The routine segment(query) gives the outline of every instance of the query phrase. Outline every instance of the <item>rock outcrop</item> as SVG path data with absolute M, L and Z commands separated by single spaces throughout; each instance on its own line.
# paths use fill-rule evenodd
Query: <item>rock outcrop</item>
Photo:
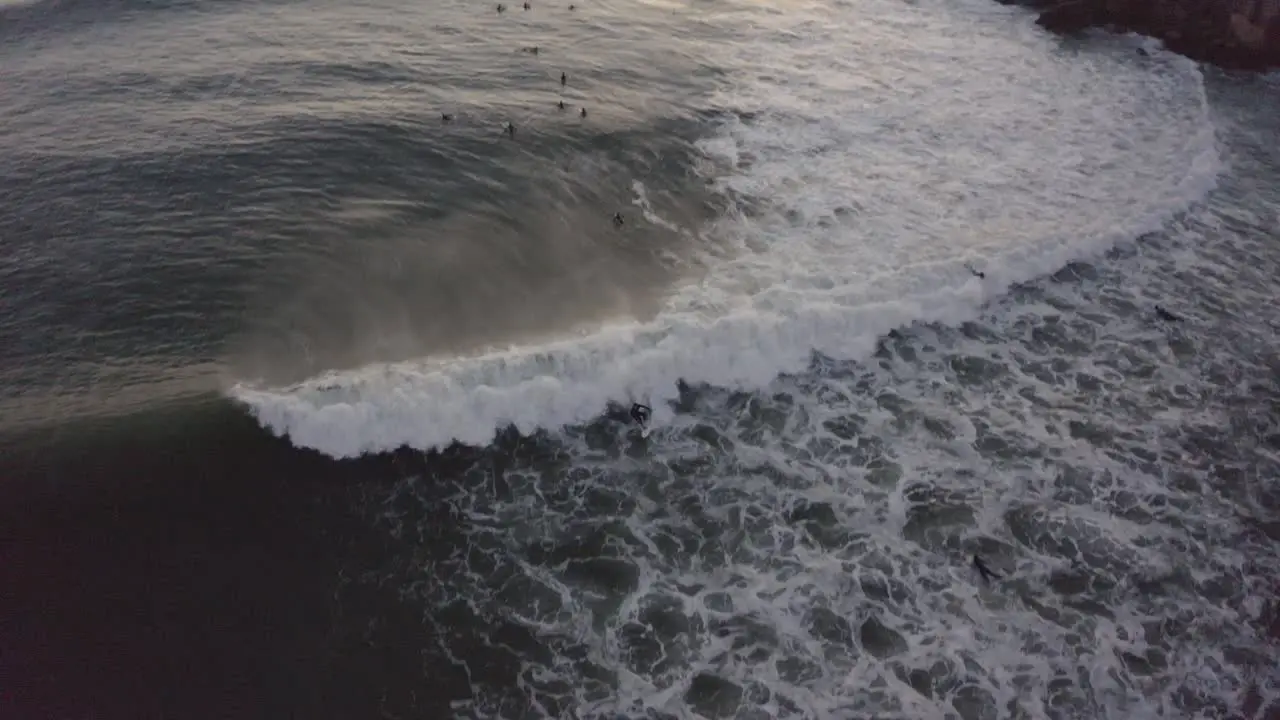
M 1233 69 L 1264 69 L 1280 67 L 1280 0 L 999 0 L 1006 3 L 1028 6 L 1041 10 L 1038 24 L 1053 32 L 1068 34 L 1096 27 L 1121 32 L 1130 31 L 1160 39 L 1168 49 L 1195 59 Z

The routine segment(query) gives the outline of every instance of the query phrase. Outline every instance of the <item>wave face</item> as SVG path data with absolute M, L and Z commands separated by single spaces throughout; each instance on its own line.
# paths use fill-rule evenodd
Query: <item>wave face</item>
M 0 142 L 0 228 L 7 251 L 0 264 L 15 301 L 0 323 L 0 429 L 53 423 L 87 414 L 111 417 L 251 379 L 276 387 L 336 369 L 362 368 L 376 362 L 448 357 L 512 343 L 535 344 L 621 318 L 653 318 L 670 287 L 700 276 L 703 258 L 724 252 L 709 235 L 682 232 L 720 213 L 723 202 L 694 170 L 702 109 L 718 77 L 699 42 L 716 34 L 685 11 L 637 7 L 621 25 L 608 10 L 484 13 L 461 1 L 418 6 L 313 2 L 302 13 L 286 3 L 39 3 L 18 23 L 2 23 L 6 135 Z M 609 222 L 619 209 L 631 220 L 622 233 Z
M 714 120 L 699 141 L 707 181 L 737 202 L 732 213 L 693 227 L 647 206 L 647 179 L 634 178 L 632 200 L 649 225 L 686 238 L 713 236 L 718 252 L 697 280 L 676 285 L 647 320 L 618 320 L 543 342 L 490 340 L 488 351 L 440 354 L 418 360 L 329 373 L 284 388 L 239 384 L 231 390 L 265 426 L 299 444 L 339 458 L 407 446 L 426 450 L 458 442 L 482 446 L 509 424 L 526 433 L 589 421 L 611 401 L 642 400 L 658 408 L 656 423 L 666 422 L 678 381 L 757 389 L 781 374 L 803 371 L 813 352 L 844 359 L 866 358 L 884 333 L 920 321 L 965 321 L 1010 287 L 1153 229 L 1208 192 L 1218 171 L 1214 134 L 1197 68 L 1174 57 L 1158 57 L 1144 65 L 1128 58 L 1050 53 L 1050 41 L 999 10 L 917 8 L 875 3 L 859 7 L 803 5 L 773 14 L 752 6 L 728 6 L 713 19 L 734 40 L 708 52 L 728 76 L 712 96 Z M 980 282 L 964 267 L 967 263 L 986 274 Z

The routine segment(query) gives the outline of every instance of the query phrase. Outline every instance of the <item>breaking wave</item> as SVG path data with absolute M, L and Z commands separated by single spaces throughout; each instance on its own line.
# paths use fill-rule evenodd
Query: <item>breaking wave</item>
M 230 389 L 265 426 L 301 445 L 341 458 L 407 446 L 426 450 L 452 444 L 485 445 L 507 425 L 526 433 L 589 421 L 614 401 L 642 400 L 654 406 L 656 426 L 666 422 L 679 380 L 733 388 L 759 387 L 781 374 L 804 370 L 814 352 L 837 358 L 866 358 L 886 332 L 923 320 L 959 324 L 1009 288 L 1154 229 L 1207 194 L 1220 168 L 1200 71 L 1188 61 L 1156 53 L 1149 68 L 1104 57 L 1063 59 L 1043 52 L 1043 37 L 976 22 L 955 31 L 955 17 L 921 16 L 921 24 L 939 24 L 933 45 L 915 46 L 907 29 L 879 28 L 832 52 L 837 39 L 803 11 L 724 58 L 735 78 L 716 99 L 720 111 L 701 142 L 707 180 L 736 201 L 733 210 L 707 226 L 682 228 L 682 233 L 711 233 L 735 252 L 711 261 L 706 275 L 673 291 L 655 318 L 645 322 L 617 322 L 552 342 L 328 373 L 288 387 L 265 387 L 242 381 Z M 650 223 L 670 223 L 645 206 L 645 185 L 633 182 L 634 200 Z M 801 31 L 818 40 L 813 47 L 790 42 Z M 893 59 L 882 66 L 864 61 L 873 52 Z

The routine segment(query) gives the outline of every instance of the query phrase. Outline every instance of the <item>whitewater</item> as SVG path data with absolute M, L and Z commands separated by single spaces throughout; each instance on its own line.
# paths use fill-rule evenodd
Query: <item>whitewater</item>
M 703 260 L 705 275 L 672 292 L 660 314 L 645 323 L 623 319 L 548 342 L 329 373 L 283 389 L 236 382 L 230 393 L 250 406 L 263 425 L 301 445 L 341 458 L 406 446 L 426 450 L 458 443 L 483 446 L 508 425 L 526 433 L 589 421 L 611 402 L 643 401 L 655 407 L 655 426 L 669 421 L 678 381 L 757 389 L 782 374 L 805 370 L 814 352 L 842 359 L 866 359 L 888 331 L 917 322 L 963 323 L 1011 287 L 1154 229 L 1208 192 L 1220 167 L 1199 71 L 1192 62 L 1160 53 L 1147 64 L 1121 54 L 1143 43 L 1132 37 L 1108 52 L 1064 58 L 1047 54 L 1052 40 L 1027 25 L 1024 12 L 970 3 L 951 10 L 873 4 L 844 9 L 859 32 L 833 30 L 820 5 L 802 5 L 772 14 L 769 30 L 750 30 L 751 6 L 729 7 L 707 21 L 741 23 L 753 36 L 722 51 L 734 75 L 713 98 L 718 118 L 700 143 L 707 180 L 737 200 L 734 210 L 706 227 L 682 228 L 681 233 L 713 235 L 722 252 Z M 634 204 L 647 213 L 643 181 L 634 181 Z M 986 275 L 979 281 L 966 264 Z
M 283 388 L 241 378 L 228 389 L 270 431 L 336 459 L 412 448 L 426 459 L 366 498 L 366 512 L 396 550 L 349 582 L 387 588 L 420 613 L 432 662 L 464 672 L 469 692 L 450 706 L 455 718 L 1232 718 L 1280 698 L 1273 653 L 1259 632 L 1279 555 L 1260 527 L 1280 458 L 1268 442 L 1275 421 L 1254 419 L 1271 394 L 1273 320 L 1255 315 L 1270 302 L 1273 262 L 1259 239 L 1213 240 L 1234 223 L 1256 223 L 1278 198 L 1237 179 L 1250 155 L 1229 150 L 1204 71 L 1142 38 L 1099 35 L 1068 45 L 1037 30 L 1028 13 L 985 2 L 868 2 L 726 3 L 707 8 L 699 19 L 736 37 L 707 51 L 721 72 L 701 117 L 697 173 L 728 210 L 703 224 L 663 214 L 654 177 L 630 177 L 631 217 L 688 239 L 687 269 L 652 317 L 618 319 L 533 341 L 325 373 Z M 613 408 L 636 401 L 653 406 L 653 434 L 642 438 Z M 976 553 L 1005 577 L 987 585 L 971 567 Z M 1186 318 L 1180 328 L 1151 319 L 1157 302 Z

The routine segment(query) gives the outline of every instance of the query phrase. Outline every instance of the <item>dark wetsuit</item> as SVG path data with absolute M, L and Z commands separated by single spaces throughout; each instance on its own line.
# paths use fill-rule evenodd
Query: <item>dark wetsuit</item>
M 988 568 L 982 559 L 978 555 L 974 555 L 973 560 L 974 567 L 978 570 L 984 581 L 989 582 L 993 579 L 1000 579 L 1001 576 Z
M 630 410 L 630 415 L 633 420 L 642 427 L 646 426 L 651 414 L 651 408 L 646 405 L 635 403 Z

